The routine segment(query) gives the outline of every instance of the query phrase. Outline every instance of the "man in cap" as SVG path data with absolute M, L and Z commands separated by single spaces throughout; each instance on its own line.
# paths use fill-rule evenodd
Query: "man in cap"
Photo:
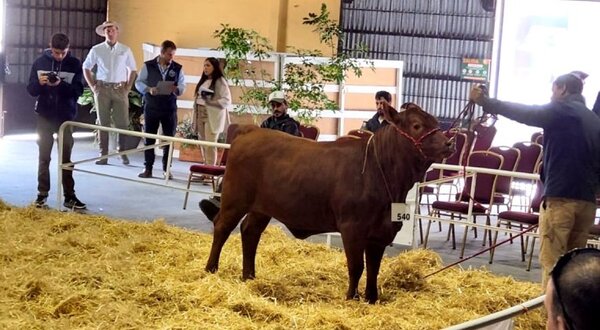
M 93 46 L 83 64 L 84 76 L 94 95 L 97 114 L 101 126 L 110 127 L 112 121 L 117 129 L 129 129 L 129 103 L 128 94 L 136 78 L 136 63 L 130 48 L 118 42 L 119 30 L 119 24 L 113 21 L 107 21 L 96 27 L 96 33 L 105 38 L 105 42 Z M 106 156 L 108 152 L 108 132 L 102 130 L 99 135 L 99 143 L 101 156 Z M 123 137 L 119 135 L 119 151 L 126 150 Z M 105 165 L 109 162 L 106 157 L 97 161 L 97 165 Z M 127 155 L 121 155 L 123 164 L 128 165 L 129 161 Z M 96 67 L 95 75 L 91 70 Z
M 278 130 L 297 136 L 301 136 L 299 128 L 299 123 L 288 115 L 287 112 L 288 104 L 283 91 L 273 91 L 268 98 L 268 104 L 272 111 L 272 116 L 263 121 L 260 127 Z
M 274 113 L 261 124 L 261 128 L 275 129 L 296 136 L 300 137 L 299 123 L 287 114 L 287 110 L 288 104 L 283 91 L 273 91 L 268 98 L 268 103 Z M 216 197 L 210 197 L 212 198 L 200 200 L 199 206 L 202 211 L 210 221 L 212 221 L 220 209 L 220 198 Z M 221 192 L 221 185 L 219 184 L 215 192 Z

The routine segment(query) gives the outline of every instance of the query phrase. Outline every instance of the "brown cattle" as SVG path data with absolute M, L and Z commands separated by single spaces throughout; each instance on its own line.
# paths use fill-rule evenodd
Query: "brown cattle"
M 366 256 L 367 278 L 365 297 L 371 304 L 378 299 L 377 278 L 385 247 L 390 244 L 401 227 L 401 223 L 391 222 L 391 202 L 404 202 L 413 184 L 423 178 L 425 172 L 433 162 L 438 162 L 452 153 L 454 146 L 438 128 L 437 120 L 413 104 L 404 104 L 405 110 L 399 113 L 389 105 L 385 110 L 385 117 L 392 124 L 378 130 L 371 139 L 344 139 L 332 142 L 316 142 L 291 136 L 281 132 L 253 127 L 242 127 L 232 145 L 224 178 L 220 213 L 214 218 L 214 235 L 206 271 L 217 272 L 221 248 L 245 214 L 241 227 L 243 254 L 243 279 L 255 278 L 255 255 L 261 234 L 273 217 L 286 226 L 295 237 L 302 239 L 312 235 L 329 232 L 340 232 L 346 256 L 349 275 L 348 299 L 358 299 L 357 287 L 364 268 L 364 256 Z

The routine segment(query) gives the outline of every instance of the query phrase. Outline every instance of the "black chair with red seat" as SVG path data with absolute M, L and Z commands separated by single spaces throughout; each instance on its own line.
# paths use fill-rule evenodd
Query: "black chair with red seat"
M 530 204 L 526 212 L 520 211 L 514 211 L 510 210 L 498 213 L 497 227 L 504 225 L 508 228 L 518 227 L 521 232 L 539 224 L 539 212 L 543 194 L 543 183 L 538 179 L 535 186 L 535 192 L 530 201 Z M 525 240 L 521 234 L 520 238 L 521 244 L 521 258 L 524 262 L 527 253 L 527 249 L 529 242 L 528 238 Z M 526 270 L 529 271 L 531 267 L 532 260 L 535 244 L 535 236 L 533 236 L 531 244 L 531 252 Z M 498 235 L 498 231 L 496 231 L 493 239 L 492 246 L 496 245 Z M 490 258 L 490 265 L 493 261 L 495 249 L 491 249 Z M 537 170 L 537 171 L 541 170 L 541 163 Z
M 469 227 L 467 222 L 472 220 L 476 224 L 476 218 L 481 216 L 486 218 L 486 225 L 490 225 L 491 221 L 490 217 L 492 208 L 494 204 L 495 187 L 498 175 L 481 173 L 475 173 L 465 179 L 465 184 L 456 201 L 437 201 L 432 204 L 432 215 L 439 217 L 444 216 L 460 220 L 467 218 L 470 213 L 472 218 L 466 221 L 460 257 L 464 256 L 464 251 Z M 470 154 L 468 159 L 467 166 L 499 170 L 502 166 L 503 160 L 502 156 L 489 151 L 475 151 Z M 456 246 L 454 224 L 450 224 L 448 235 L 452 237 L 453 250 Z M 426 248 L 432 219 L 428 221 L 424 243 Z M 474 193 L 471 197 L 471 185 L 474 184 Z M 484 233 L 484 242 L 488 232 L 487 229 Z M 491 231 L 488 238 L 491 244 Z
M 503 156 L 504 161 L 501 170 L 510 171 L 515 171 L 520 160 L 520 150 L 514 147 L 502 146 L 496 146 L 488 149 L 490 151 Z M 497 180 L 496 187 L 495 205 L 498 207 L 498 213 L 500 205 L 505 205 L 510 210 L 510 198 L 512 186 L 512 177 L 508 176 L 499 176 Z
M 229 149 L 224 149 L 224 150 L 218 165 L 198 164 L 194 164 L 190 166 L 190 171 L 188 179 L 184 201 L 183 209 L 186 209 L 189 195 L 189 189 L 192 181 L 200 181 L 206 178 L 210 180 L 213 191 L 216 191 L 217 186 L 216 183 L 216 178 L 220 176 L 224 175 Z M 227 130 L 226 143 L 230 145 L 237 133 L 238 124 L 230 124 Z
M 316 141 L 317 141 L 320 134 L 320 130 L 316 126 L 300 124 L 299 129 L 302 135 L 302 137 Z

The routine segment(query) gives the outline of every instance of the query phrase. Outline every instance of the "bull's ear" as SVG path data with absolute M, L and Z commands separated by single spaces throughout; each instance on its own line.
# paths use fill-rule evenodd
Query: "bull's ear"
M 393 107 L 386 101 L 384 101 L 383 113 L 385 120 L 389 122 L 389 123 L 396 124 L 401 121 L 398 111 Z

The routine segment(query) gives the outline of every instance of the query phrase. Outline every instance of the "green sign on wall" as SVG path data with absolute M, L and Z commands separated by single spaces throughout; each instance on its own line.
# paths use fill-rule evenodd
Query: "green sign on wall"
M 461 75 L 462 79 L 468 80 L 481 81 L 489 81 L 489 72 L 490 64 L 491 60 L 487 59 L 483 59 L 463 58 L 461 70 Z

